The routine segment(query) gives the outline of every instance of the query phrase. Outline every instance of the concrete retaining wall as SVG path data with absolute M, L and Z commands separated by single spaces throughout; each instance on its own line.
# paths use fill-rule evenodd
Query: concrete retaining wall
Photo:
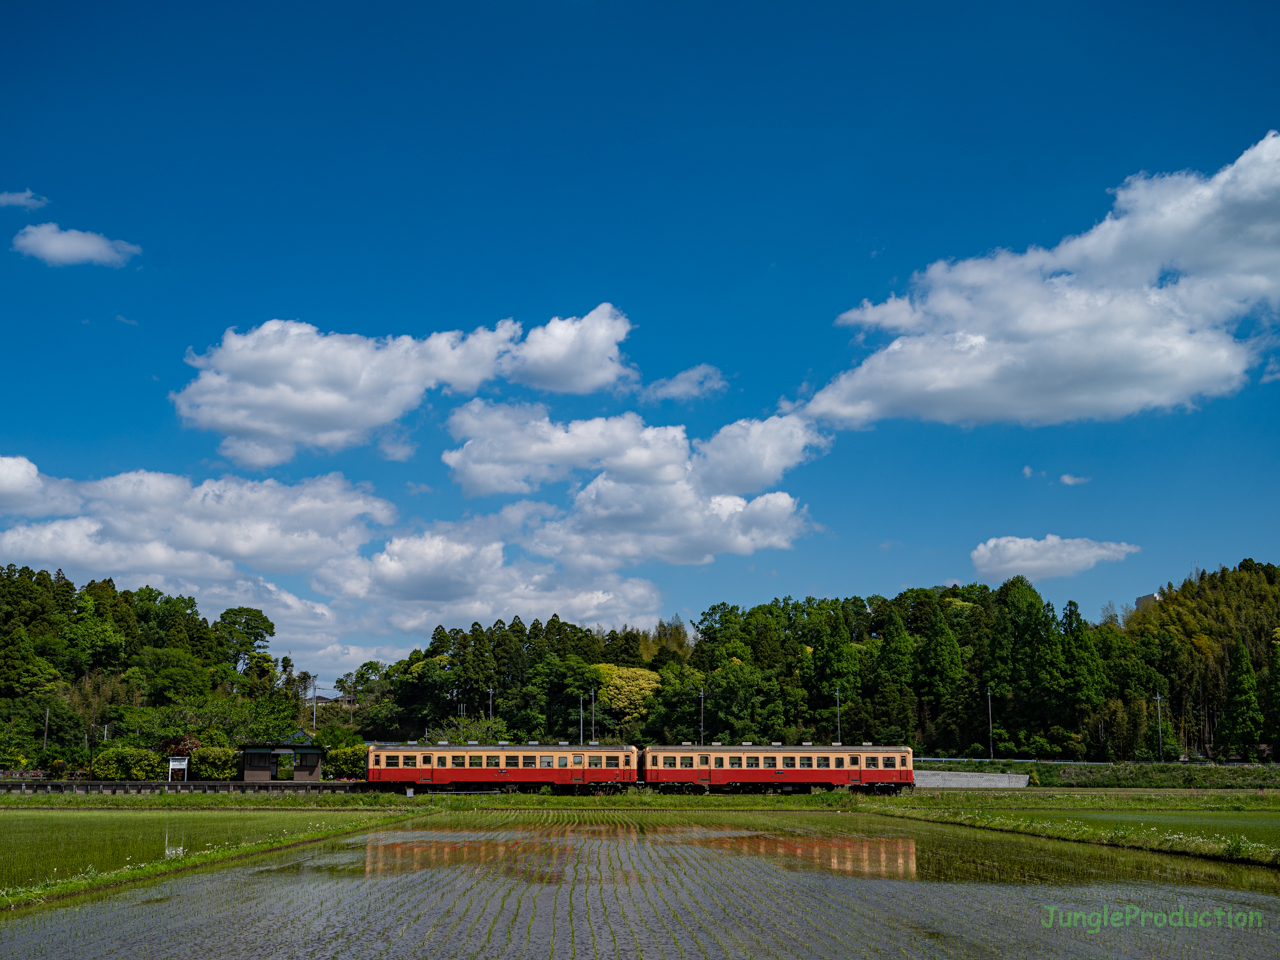
M 1026 788 L 1028 782 L 1028 775 L 918 770 L 914 770 L 914 783 L 917 788 L 986 789 Z

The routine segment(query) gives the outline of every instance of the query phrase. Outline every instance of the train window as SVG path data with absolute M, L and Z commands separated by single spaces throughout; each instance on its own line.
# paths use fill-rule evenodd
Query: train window
M 799 758 L 799 764 L 801 768 L 813 768 L 813 757 L 803 756 Z
M 537 756 L 524 756 L 522 766 L 525 768 L 537 768 Z
M 796 757 L 783 757 L 782 762 L 784 768 L 796 768 Z
M 563 769 L 568 767 L 568 759 L 569 759 L 567 755 L 560 755 L 558 758 L 558 767 Z
M 631 755 L 626 755 L 624 762 L 624 767 L 631 767 Z
M 539 756 L 539 768 L 554 768 L 554 758 L 551 756 Z
M 746 768 L 758 769 L 760 765 L 760 758 L 757 756 L 748 756 L 746 759 Z
M 399 767 L 399 755 L 386 755 L 386 767 L 390 768 Z
M 430 768 L 433 762 L 431 755 L 422 755 L 421 762 L 421 766 L 426 768 Z
M 656 755 L 650 755 L 650 763 L 651 767 L 655 767 L 659 766 L 659 757 Z
M 729 767 L 732 769 L 742 769 L 742 757 L 729 757 Z
M 609 756 L 605 758 L 605 767 L 615 769 L 619 768 L 619 758 L 615 756 Z
M 442 768 L 447 766 L 447 759 L 445 755 L 439 755 L 437 759 L 437 765 Z
M 403 766 L 407 768 L 416 768 L 417 764 L 417 757 L 412 755 L 405 755 L 403 758 Z
M 878 759 L 873 756 L 867 756 L 865 765 L 867 769 L 878 769 Z
M 453 768 L 465 768 L 466 764 L 466 757 L 462 755 L 451 755 L 451 764 Z
M 724 758 L 718 755 L 715 759 L 714 765 L 716 769 L 720 769 L 724 768 Z
M 705 767 L 709 766 L 709 755 L 699 755 L 699 767 Z
M 583 766 L 583 755 L 573 755 L 573 766 Z
M 835 757 L 835 769 L 844 769 L 844 757 Z
M 381 766 L 381 754 L 373 754 L 373 766 L 377 767 Z M 253 758 L 256 759 L 256 757 Z
M 859 757 L 856 755 L 852 755 L 848 757 L 849 761 L 849 766 L 852 768 L 857 768 L 859 765 Z
M 479 755 L 469 755 L 469 767 L 474 768 L 481 768 L 484 763 L 484 758 Z
M 602 756 L 588 756 L 588 766 L 591 768 L 602 768 Z
M 885 756 L 883 759 L 883 769 L 895 769 L 895 758 L 891 756 Z
M 904 769 L 908 768 L 907 756 L 899 756 L 899 764 L 900 768 Z
M 686 769 L 692 769 L 694 765 L 694 758 L 691 756 L 682 756 L 680 759 L 680 767 Z
M 820 756 L 816 758 L 817 762 L 817 767 L 821 769 L 825 769 L 830 767 L 830 758 L 825 756 Z
M 509 769 L 518 769 L 520 766 L 520 756 L 511 756 L 509 755 L 505 757 L 504 766 Z
M 486 767 L 496 768 L 500 766 L 501 759 L 500 756 L 495 756 L 491 755 L 485 757 L 485 763 Z
M 767 756 L 763 758 L 763 767 L 771 769 L 776 768 L 776 758 L 771 756 Z
M 676 768 L 676 758 L 673 756 L 662 756 L 662 764 L 663 768 Z

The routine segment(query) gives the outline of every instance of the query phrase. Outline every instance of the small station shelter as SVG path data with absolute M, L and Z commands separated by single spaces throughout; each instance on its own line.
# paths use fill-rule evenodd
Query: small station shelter
M 291 754 L 293 760 L 293 781 L 320 781 L 325 747 L 314 742 L 311 737 L 300 730 L 281 741 L 245 743 L 241 745 L 242 757 L 242 780 L 248 782 L 274 781 L 278 779 L 279 757 Z

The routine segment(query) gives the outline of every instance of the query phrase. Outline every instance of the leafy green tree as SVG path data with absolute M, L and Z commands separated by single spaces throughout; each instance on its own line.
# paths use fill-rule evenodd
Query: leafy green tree
M 274 636 L 274 623 L 259 609 L 246 607 L 238 607 L 225 610 L 214 625 L 213 629 L 229 662 L 238 669 L 243 669 L 252 653 L 262 654 L 267 650 L 270 638 Z
M 913 645 L 896 607 L 886 602 L 887 613 L 884 634 L 877 653 L 870 689 L 864 693 L 871 703 L 877 739 L 887 741 L 911 738 L 916 728 L 916 699 L 912 686 Z
M 921 722 L 925 729 L 926 741 L 937 742 L 956 750 L 961 744 L 960 738 L 964 665 L 958 641 L 942 614 L 941 609 L 935 602 L 921 624 L 922 640 L 919 650 L 919 666 L 917 674 L 917 688 L 920 693 Z
M 1235 751 L 1251 759 L 1256 756 L 1256 748 L 1261 738 L 1264 719 L 1258 702 L 1256 677 L 1248 650 L 1242 638 L 1237 638 L 1228 676 L 1228 701 L 1224 716 L 1217 729 L 1215 740 L 1224 753 Z
M 20 627 L 0 641 L 0 697 L 13 698 L 26 697 L 52 690 L 59 679 L 59 675 L 52 665 L 36 654 L 34 645 L 24 629 Z
M 1273 760 L 1280 756 L 1280 626 L 1272 632 L 1269 648 L 1269 665 L 1266 689 L 1267 721 L 1264 727 L 1264 733 L 1271 748 L 1271 755 Z
M 638 629 L 624 625 L 621 631 L 615 630 L 609 632 L 604 643 L 604 661 L 620 667 L 639 668 L 645 665 L 641 649 L 642 633 Z

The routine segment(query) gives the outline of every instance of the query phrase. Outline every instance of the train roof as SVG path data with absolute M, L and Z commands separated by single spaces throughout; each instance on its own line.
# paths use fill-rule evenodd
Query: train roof
M 471 742 L 457 742 L 447 741 L 439 742 L 377 742 L 370 745 L 370 750 L 395 750 L 425 752 L 434 752 L 459 750 L 475 752 L 488 751 L 497 751 L 510 753 L 533 750 L 556 750 L 572 752 L 590 751 L 595 752 L 626 751 L 638 749 L 629 745 L 604 745 L 597 743 L 590 743 L 581 745 L 561 742 L 553 744 L 545 743 L 508 743 L 486 744 Z
M 742 742 L 744 743 L 715 743 L 704 745 L 684 743 L 677 745 L 651 745 L 645 749 L 657 751 L 696 752 L 724 752 L 763 751 L 786 752 L 827 752 L 831 751 L 844 752 L 912 752 L 911 747 L 876 744 L 840 744 L 842 743 L 788 745 L 777 743 Z
M 804 752 L 912 752 L 912 748 L 898 745 L 870 744 L 811 744 L 789 745 L 778 743 L 751 742 L 735 743 L 716 743 L 701 745 L 691 743 L 650 745 L 642 748 L 631 745 L 606 745 L 595 743 L 580 744 L 564 743 L 502 743 L 494 744 L 410 741 L 406 742 L 377 742 L 369 744 L 370 750 L 393 750 L 427 752 L 447 750 L 459 750 L 477 752 L 489 750 L 509 752 L 536 750 L 556 750 L 570 752 L 604 752 L 646 749 L 656 751 L 691 752 L 738 752 L 749 751 Z

